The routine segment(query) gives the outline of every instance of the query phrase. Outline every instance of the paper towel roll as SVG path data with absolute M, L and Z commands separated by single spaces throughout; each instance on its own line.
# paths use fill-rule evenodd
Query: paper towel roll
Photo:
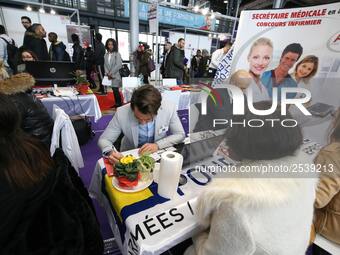
M 172 199 L 176 193 L 178 187 L 180 174 L 182 169 L 183 159 L 181 154 L 174 152 L 168 151 L 161 154 L 161 159 L 159 175 L 158 180 L 158 194 L 165 198 Z

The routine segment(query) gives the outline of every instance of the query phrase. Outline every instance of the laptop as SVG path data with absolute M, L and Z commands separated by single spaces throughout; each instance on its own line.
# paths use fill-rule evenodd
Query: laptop
M 73 85 L 75 82 L 74 76 L 75 68 L 75 64 L 71 62 L 60 62 L 38 61 L 31 61 L 25 63 L 26 67 L 26 72 L 30 73 L 34 77 L 36 81 L 36 85 L 49 86 L 53 86 L 53 84 L 57 84 L 58 86 L 62 86 Z
M 214 153 L 225 137 L 224 135 L 219 135 L 214 137 L 213 137 L 203 140 L 184 145 L 183 148 L 178 150 L 178 153 L 182 154 L 183 158 L 183 166 L 187 166 L 195 162 L 197 162 L 203 160 L 208 157 L 211 157 Z
M 322 103 L 317 103 L 307 108 L 309 112 L 313 115 L 321 117 L 325 117 L 326 116 L 334 111 L 334 107 L 330 105 Z

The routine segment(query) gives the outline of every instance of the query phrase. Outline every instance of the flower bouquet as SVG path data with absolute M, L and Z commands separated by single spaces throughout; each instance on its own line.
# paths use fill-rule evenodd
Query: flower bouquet
M 86 95 L 88 92 L 90 83 L 87 80 L 86 75 L 83 71 L 79 70 L 78 70 L 73 73 L 75 81 L 76 81 L 76 88 L 79 92 L 82 95 Z
M 146 154 L 143 154 L 140 158 L 136 159 L 131 155 L 124 156 L 120 161 L 115 164 L 115 177 L 117 178 L 119 186 L 123 188 L 132 188 L 138 185 L 139 180 L 144 181 L 149 180 L 152 176 L 152 172 L 155 166 L 155 162 L 153 158 Z

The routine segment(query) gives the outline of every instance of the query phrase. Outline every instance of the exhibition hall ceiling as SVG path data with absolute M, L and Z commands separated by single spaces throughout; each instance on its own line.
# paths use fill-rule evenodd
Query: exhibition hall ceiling
M 285 0 L 287 1 L 283 1 L 283 8 L 304 7 L 309 6 L 323 4 L 339 2 L 339 0 Z M 240 10 L 251 9 L 268 9 L 272 8 L 274 0 L 241 0 L 240 9 Z

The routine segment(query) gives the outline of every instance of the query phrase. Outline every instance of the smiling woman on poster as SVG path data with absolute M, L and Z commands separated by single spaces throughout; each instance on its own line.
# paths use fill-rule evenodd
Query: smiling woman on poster
M 246 95 L 250 92 L 253 96 L 253 102 L 257 102 L 265 100 L 270 100 L 270 98 L 266 88 L 261 81 L 261 77 L 262 73 L 266 70 L 269 64 L 272 59 L 273 51 L 273 45 L 271 40 L 265 37 L 261 37 L 255 41 L 252 45 L 248 54 L 247 59 L 249 63 L 249 71 L 243 70 L 238 70 L 231 76 L 230 83 L 237 86 L 241 88 Z
M 247 58 L 249 63 L 249 72 L 253 79 L 249 86 L 247 90 L 252 90 L 253 98 L 254 102 L 265 100 L 270 100 L 268 93 L 266 89 L 263 85 L 260 78 L 262 74 L 267 68 L 269 64 L 272 59 L 273 51 L 273 45 L 271 40 L 267 38 L 261 37 L 254 42 L 251 47 Z
M 295 81 L 296 81 L 299 88 L 304 88 L 310 91 L 312 90 L 312 85 L 310 81 L 315 75 L 318 69 L 319 58 L 314 55 L 309 55 L 305 57 L 296 65 L 294 73 L 291 75 Z M 298 93 L 296 97 L 302 97 L 302 94 Z

